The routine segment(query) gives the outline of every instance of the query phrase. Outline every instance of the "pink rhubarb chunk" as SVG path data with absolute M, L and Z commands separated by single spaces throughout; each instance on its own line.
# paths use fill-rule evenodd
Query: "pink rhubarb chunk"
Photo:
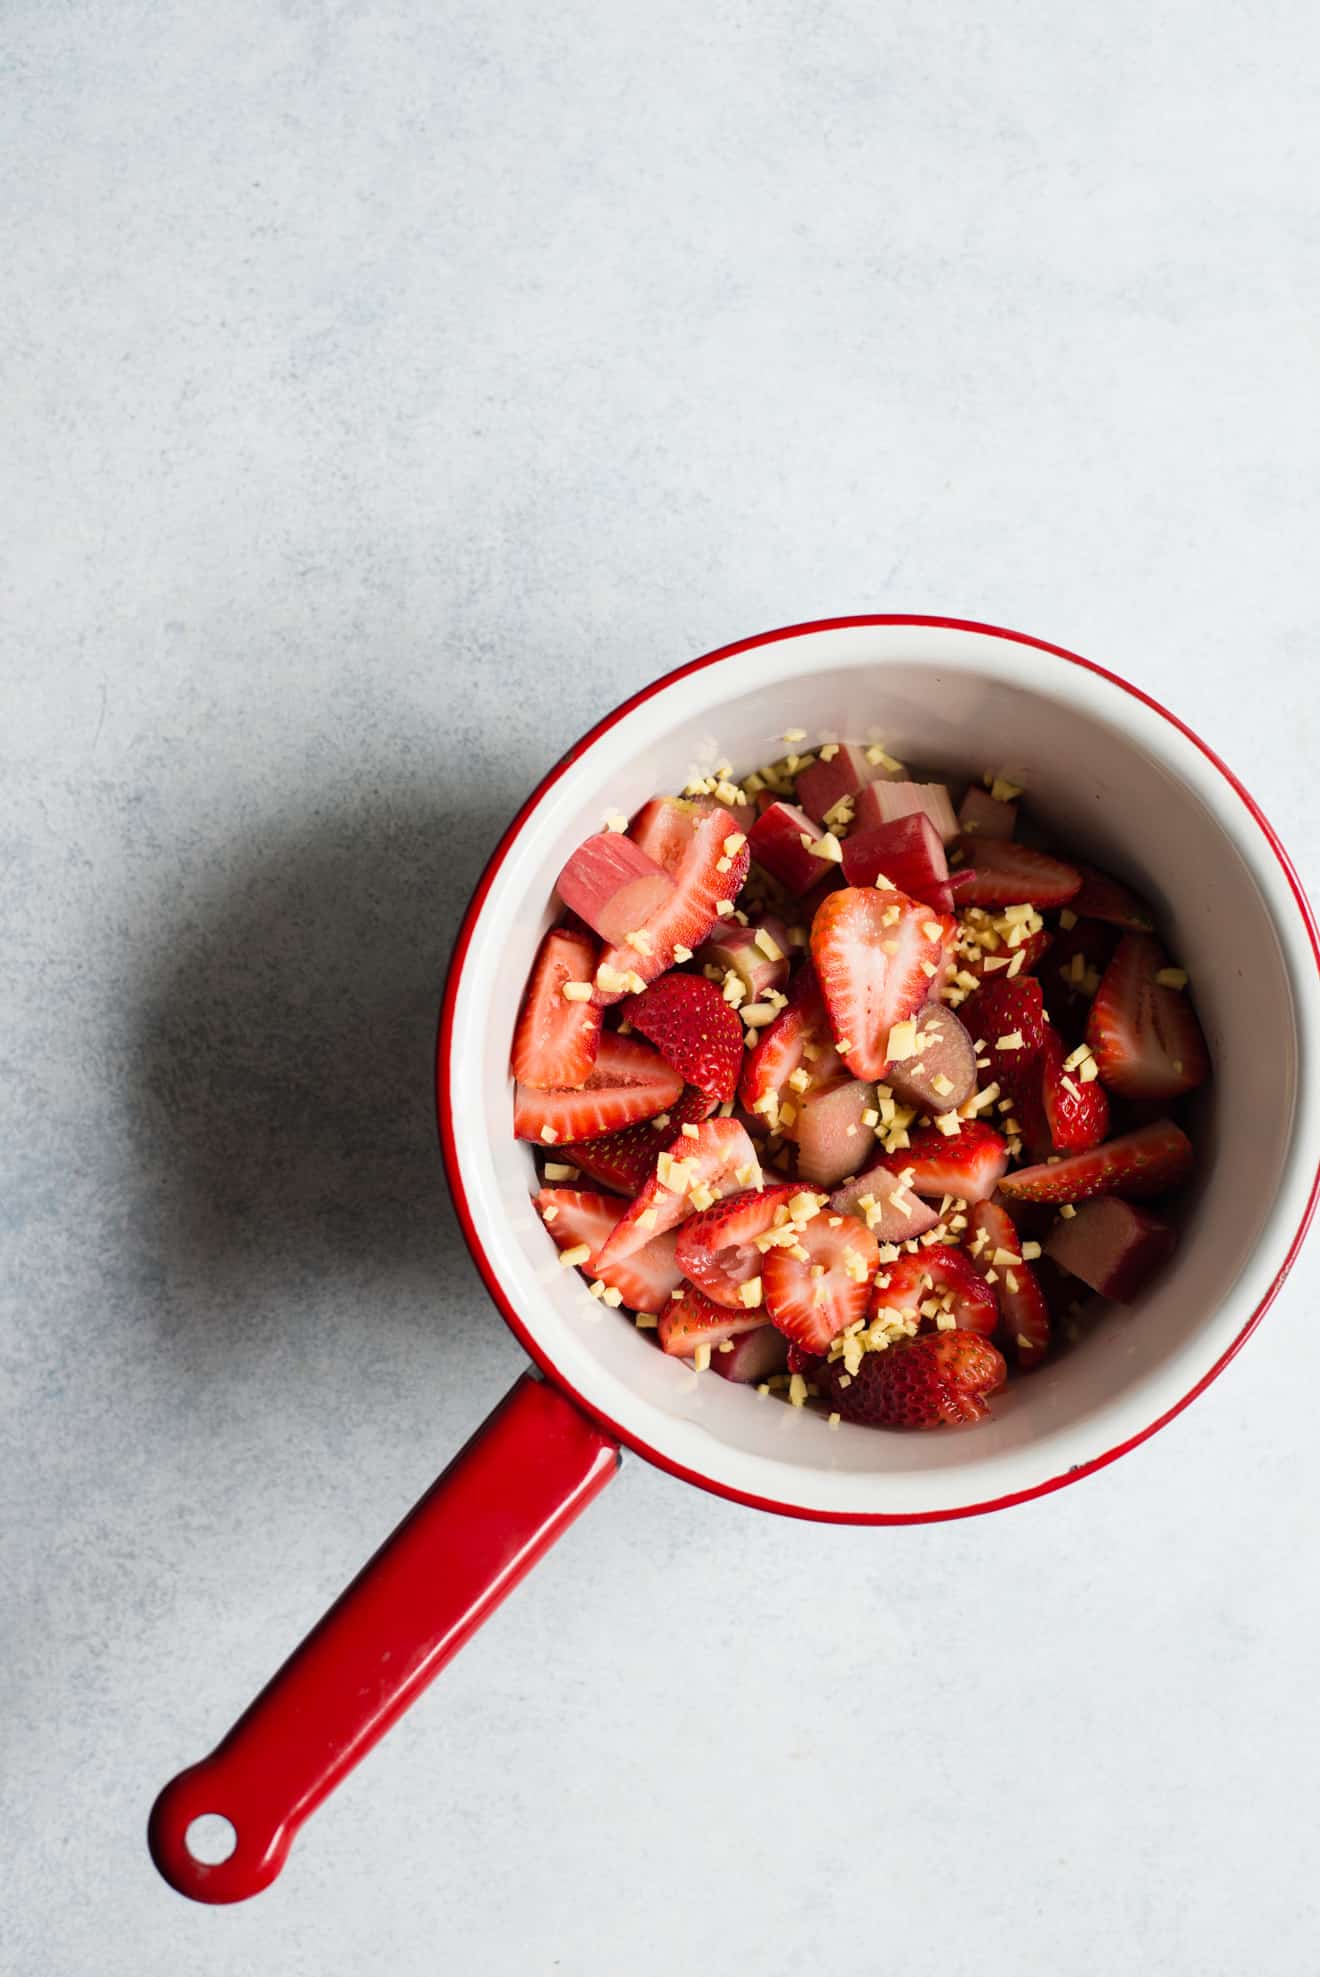
M 943 841 L 926 812 L 912 812 L 885 824 L 852 829 L 843 844 L 843 871 L 848 886 L 873 885 L 881 874 L 898 890 L 940 912 L 951 912 L 953 902 Z
M 665 905 L 675 889 L 674 879 L 629 837 L 617 832 L 602 832 L 588 839 L 576 849 L 558 877 L 557 890 L 564 903 L 610 945 L 619 945 Z
M 1073 1219 L 1060 1221 L 1047 1241 L 1046 1252 L 1057 1264 L 1104 1296 L 1126 1303 L 1134 1299 L 1171 1254 L 1176 1238 L 1169 1224 L 1126 1201 L 1110 1197 L 1091 1200 L 1079 1205 Z
M 827 869 L 826 862 L 812 854 L 802 840 L 818 843 L 825 833 L 802 809 L 784 802 L 775 802 L 762 813 L 748 835 L 751 857 L 794 897 L 800 896 L 819 880 Z
M 853 830 L 867 829 L 913 813 L 925 813 L 946 845 L 958 837 L 959 829 L 948 789 L 944 784 L 920 784 L 913 782 L 876 782 L 867 785 L 857 799 Z

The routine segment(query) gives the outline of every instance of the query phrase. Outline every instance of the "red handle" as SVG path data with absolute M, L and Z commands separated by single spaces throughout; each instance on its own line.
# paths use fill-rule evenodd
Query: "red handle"
M 178 1892 L 208 1904 L 240 1901 L 264 1889 L 278 1874 L 301 1823 L 378 1740 L 610 1479 L 619 1462 L 619 1448 L 556 1390 L 528 1372 L 522 1378 L 281 1668 L 209 1757 L 177 1775 L 159 1795 L 150 1815 L 147 1840 L 157 1869 Z M 225 1860 L 209 1865 L 188 1849 L 190 1823 L 206 1814 L 221 1814 L 236 1830 L 236 1845 Z

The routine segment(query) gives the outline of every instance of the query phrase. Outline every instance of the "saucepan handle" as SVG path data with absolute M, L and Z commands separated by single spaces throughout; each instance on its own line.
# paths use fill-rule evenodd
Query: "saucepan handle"
M 245 1900 L 277 1876 L 300 1825 L 414 1700 L 616 1472 L 619 1447 L 555 1389 L 528 1372 L 516 1385 L 299 1646 L 212 1753 L 177 1776 L 160 1793 L 149 1817 L 148 1840 L 155 1865 L 176 1891 L 212 1904 Z M 208 1813 L 229 1821 L 236 1840 L 224 1860 L 199 1860 L 188 1843 L 192 1823 Z

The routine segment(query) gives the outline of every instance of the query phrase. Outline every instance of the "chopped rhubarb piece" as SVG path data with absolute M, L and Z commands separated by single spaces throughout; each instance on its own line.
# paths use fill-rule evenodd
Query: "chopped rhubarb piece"
M 1043 853 L 1013 842 L 981 836 L 973 836 L 959 841 L 974 875 L 970 882 L 963 881 L 957 896 L 959 905 L 1003 906 L 1029 903 L 1039 908 L 1066 904 L 1079 892 L 1082 882 L 1079 870 Z
M 714 984 L 701 975 L 668 974 L 650 985 L 643 993 L 626 999 L 621 1012 L 632 1027 L 652 1042 L 685 1081 L 722 1103 L 734 1098 L 743 1057 L 743 1031 L 737 1015 Z
M 1007 1144 L 997 1131 L 978 1119 L 961 1120 L 958 1131 L 947 1136 L 936 1126 L 921 1128 L 912 1133 L 909 1148 L 881 1156 L 878 1162 L 897 1173 L 910 1172 L 912 1189 L 918 1194 L 940 1198 L 947 1194 L 970 1203 L 990 1197 L 1003 1178 L 1008 1160 Z
M 958 813 L 959 828 L 963 835 L 1008 840 L 1013 838 L 1017 821 L 1017 804 L 996 798 L 979 785 L 970 785 Z
M 989 1413 L 987 1397 L 1003 1386 L 1007 1368 L 998 1350 L 977 1332 L 939 1331 L 897 1341 L 884 1351 L 865 1353 L 856 1374 L 849 1375 L 841 1358 L 822 1367 L 817 1375 L 824 1404 L 847 1420 L 865 1426 L 917 1430 L 970 1425 Z
M 956 903 L 958 899 L 968 893 L 975 884 L 976 880 L 974 869 L 964 865 L 949 871 L 948 885 Z
M 664 796 L 649 800 L 637 814 L 630 827 L 629 836 L 653 861 L 672 876 L 676 874 L 704 817 L 715 807 L 712 799 L 687 799 Z
M 798 970 L 790 987 L 787 1004 L 771 1024 L 765 1027 L 746 1061 L 740 1084 L 739 1097 L 744 1108 L 777 1127 L 780 1109 L 787 1101 L 796 1104 L 801 1092 L 789 1080 L 799 1072 L 802 1090 L 812 1089 L 833 1079 L 845 1068 L 832 1043 L 828 1018 L 811 963 L 804 963 Z
M 812 1186 L 828 1188 L 861 1169 L 875 1148 L 871 1129 L 863 1123 L 863 1112 L 875 1109 L 876 1096 L 873 1084 L 845 1076 L 833 1085 L 809 1091 L 800 1098 L 794 1130 L 798 1148 L 798 1175 Z
M 916 1015 L 915 1055 L 890 1065 L 884 1079 L 900 1102 L 934 1113 L 946 1113 L 960 1107 L 976 1091 L 978 1075 L 972 1038 L 957 1015 L 941 1002 L 927 1002 Z
M 932 976 L 944 961 L 952 922 L 896 891 L 849 887 L 829 895 L 817 912 L 811 934 L 812 957 L 837 1046 L 853 1074 L 870 1079 L 881 1078 L 892 1059 L 912 1054 L 906 1036 L 895 1037 L 894 1032 L 914 1017 L 931 992 Z
M 995 1291 L 962 1249 L 936 1244 L 914 1252 L 904 1251 L 898 1259 L 879 1268 L 868 1313 L 872 1319 L 919 1318 L 926 1329 L 936 1324 L 936 1318 L 922 1308 L 933 1301 L 957 1319 L 957 1328 L 991 1336 L 999 1323 L 1000 1311 Z
M 589 936 L 553 928 L 544 938 L 534 964 L 514 1038 L 511 1064 L 512 1076 L 521 1084 L 542 1088 L 584 1086 L 596 1061 L 601 1025 L 601 1012 L 586 999 L 565 998 L 565 985 L 580 985 L 585 994 L 592 980 L 596 963 L 596 944 Z
M 1082 886 L 1071 903 L 1073 911 L 1079 916 L 1107 923 L 1129 931 L 1153 932 L 1154 919 L 1150 909 L 1134 892 L 1107 873 L 1080 863 L 1076 868 L 1082 876 Z
M 675 892 L 675 880 L 627 836 L 616 832 L 602 832 L 586 840 L 573 854 L 559 875 L 557 889 L 565 904 L 609 944 L 618 945 L 630 931 L 642 928 Z
M 1022 1256 L 1022 1235 L 1005 1209 L 993 1200 L 974 1204 L 969 1214 L 968 1255 L 974 1267 L 985 1277 L 994 1272 L 994 1285 L 1002 1320 L 1002 1340 L 1006 1355 L 1024 1372 L 1039 1365 L 1048 1352 L 1051 1336 L 1050 1309 L 1033 1266 Z
M 913 812 L 888 823 L 860 829 L 854 828 L 843 843 L 843 873 L 848 886 L 874 885 L 880 876 L 901 892 L 940 911 L 950 911 L 952 903 L 944 844 L 926 812 Z
M 1128 933 L 1122 937 L 1091 1005 L 1086 1037 L 1095 1056 L 1102 1081 L 1113 1091 L 1132 1099 L 1170 1099 L 1196 1088 L 1210 1076 L 1210 1061 L 1200 1026 L 1185 989 L 1166 985 L 1159 977 L 1171 971 L 1161 945 L 1150 935 Z
M 829 812 L 845 797 L 856 795 L 865 785 L 883 776 L 884 770 L 868 763 L 864 749 L 854 744 L 838 744 L 836 752 L 827 760 L 820 756 L 796 777 L 796 794 L 799 805 L 815 821 L 823 824 Z
M 761 1275 L 763 1253 L 755 1240 L 789 1219 L 789 1203 L 801 1192 L 796 1185 L 782 1184 L 733 1193 L 687 1220 L 679 1230 L 677 1257 L 683 1274 L 717 1304 L 742 1309 L 753 1308 L 742 1294 L 744 1287 Z
M 1125 1201 L 1109 1198 L 1084 1202 L 1072 1219 L 1061 1221 L 1047 1240 L 1047 1256 L 1104 1297 L 1127 1303 L 1137 1297 L 1172 1252 L 1176 1234 L 1167 1223 Z
M 958 825 L 947 786 L 943 784 L 888 781 L 869 783 L 857 798 L 853 824 L 854 831 L 876 827 L 914 813 L 925 813 L 945 845 L 958 838 Z
M 742 1333 L 725 1349 L 717 1349 L 712 1353 L 711 1368 L 727 1379 L 738 1383 L 757 1384 L 786 1371 L 789 1345 L 784 1336 L 768 1320 L 755 1330 Z
M 712 1349 L 742 1333 L 761 1330 L 769 1322 L 760 1310 L 736 1310 L 716 1304 L 697 1287 L 688 1284 L 681 1299 L 671 1301 L 661 1313 L 658 1329 L 659 1341 L 664 1352 L 673 1356 L 691 1357 L 702 1344 Z
M 862 1223 L 851 1217 L 839 1217 L 838 1226 L 831 1226 L 832 1218 L 822 1213 L 801 1227 L 797 1249 L 805 1252 L 805 1258 L 784 1247 L 768 1251 L 763 1268 L 764 1304 L 770 1318 L 790 1341 L 812 1352 L 822 1352 L 836 1334 L 865 1316 L 873 1278 L 879 1262 L 877 1238 Z
M 677 946 L 694 952 L 708 937 L 721 917 L 719 906 L 725 902 L 731 907 L 747 876 L 749 857 L 745 835 L 732 828 L 727 813 L 718 807 L 703 817 L 673 877 L 671 894 L 636 932 L 640 939 L 608 947 L 598 963 L 595 979 L 595 1000 L 605 1006 L 618 1000 L 624 993 L 651 982 L 673 965 Z
M 625 1210 L 625 1205 L 613 1197 L 567 1188 L 543 1188 L 533 1199 L 542 1218 L 551 1210 L 546 1226 L 561 1252 L 587 1245 L 591 1251 L 580 1267 L 588 1279 L 594 1279 L 619 1292 L 623 1303 L 631 1310 L 655 1314 L 665 1310 L 682 1278 L 675 1258 L 676 1236 L 663 1233 L 615 1263 L 602 1262 L 601 1251 Z
M 773 804 L 762 813 L 748 834 L 751 857 L 795 899 L 821 880 L 824 861 L 809 850 L 809 844 L 824 842 L 825 833 L 804 811 L 793 805 L 780 801 Z
M 875 1165 L 831 1193 L 830 1204 L 832 1212 L 854 1215 L 865 1222 L 880 1243 L 896 1243 L 918 1238 L 939 1221 L 938 1210 L 915 1195 L 899 1173 L 887 1166 Z
M 655 1051 L 645 1044 L 607 1032 L 601 1035 L 596 1060 L 582 1087 L 540 1089 L 521 1084 L 515 1087 L 514 1130 L 516 1137 L 549 1146 L 615 1132 L 639 1119 L 648 1119 L 672 1106 L 683 1090 L 683 1080 Z
M 1071 1203 L 1110 1193 L 1140 1199 L 1160 1194 L 1181 1184 L 1192 1170 L 1193 1150 L 1185 1134 L 1171 1120 L 1162 1120 L 1084 1151 L 1074 1153 L 1045 1164 L 1023 1168 L 1004 1176 L 1000 1184 L 1004 1196 L 1046 1202 Z
M 760 1186 L 761 1173 L 755 1147 L 742 1126 L 732 1118 L 713 1117 L 696 1127 L 694 1135 L 680 1133 L 660 1156 L 655 1173 L 631 1203 L 607 1243 L 604 1260 L 614 1261 L 633 1252 L 656 1234 L 675 1227 L 715 1201 L 743 1189 Z
M 715 967 L 723 974 L 733 971 L 742 983 L 745 1001 L 756 1002 L 773 990 L 781 990 L 788 978 L 791 950 L 787 928 L 778 917 L 766 913 L 746 927 L 734 922 L 724 927 L 699 950 L 696 958 L 703 967 Z

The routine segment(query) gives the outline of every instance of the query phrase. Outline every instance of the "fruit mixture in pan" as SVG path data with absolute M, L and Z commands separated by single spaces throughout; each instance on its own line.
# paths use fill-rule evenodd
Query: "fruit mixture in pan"
M 830 743 L 798 755 L 793 732 L 787 755 L 734 783 L 729 765 L 606 825 L 572 854 L 557 883 L 564 911 L 537 954 L 513 1044 L 514 1128 L 543 1158 L 536 1206 L 565 1266 L 580 1268 L 592 1295 L 651 1333 L 666 1354 L 843 1421 L 919 1430 L 977 1422 L 1011 1372 L 1027 1374 L 1077 1331 L 1083 1300 L 1135 1298 L 1173 1249 L 1172 1200 L 1194 1166 L 1180 1105 L 1211 1071 L 1185 974 L 1163 949 L 1148 905 L 1116 879 L 1040 843 L 1014 785 L 989 776 L 955 803 L 945 783 L 916 781 L 880 747 Z

